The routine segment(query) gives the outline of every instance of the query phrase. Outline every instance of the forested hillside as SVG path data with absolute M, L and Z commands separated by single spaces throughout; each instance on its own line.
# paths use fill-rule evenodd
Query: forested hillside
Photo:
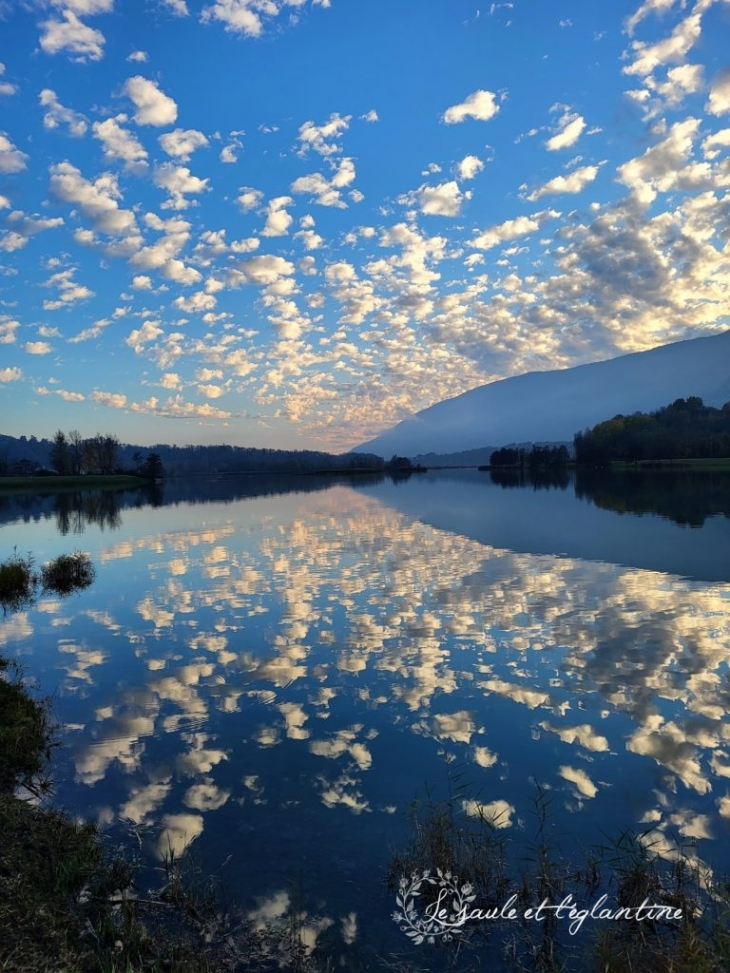
M 576 462 L 583 464 L 603 465 L 616 460 L 632 461 L 692 458 L 730 458 L 730 400 L 719 409 L 704 405 L 701 398 L 694 396 L 675 400 L 672 404 L 650 413 L 637 413 L 628 416 L 618 415 L 576 435 L 574 441 Z

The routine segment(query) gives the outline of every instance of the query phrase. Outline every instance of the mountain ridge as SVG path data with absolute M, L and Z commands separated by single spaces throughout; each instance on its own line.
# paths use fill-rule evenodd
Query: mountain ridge
M 421 410 L 380 435 L 354 448 L 353 452 L 369 451 L 383 456 L 454 452 L 482 448 L 486 443 L 572 441 L 574 434 L 618 414 L 653 411 L 681 397 L 698 396 L 708 405 L 719 406 L 730 399 L 730 330 L 714 335 L 685 339 L 645 351 L 561 369 L 526 373 L 489 383 Z

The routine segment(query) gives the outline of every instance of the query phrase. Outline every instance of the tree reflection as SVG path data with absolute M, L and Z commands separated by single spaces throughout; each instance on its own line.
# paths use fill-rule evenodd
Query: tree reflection
M 577 470 L 575 482 L 576 498 L 591 501 L 595 506 L 622 514 L 657 514 L 681 526 L 702 527 L 708 517 L 720 515 L 730 518 L 730 472 L 685 470 L 644 471 L 634 470 L 619 471 Z

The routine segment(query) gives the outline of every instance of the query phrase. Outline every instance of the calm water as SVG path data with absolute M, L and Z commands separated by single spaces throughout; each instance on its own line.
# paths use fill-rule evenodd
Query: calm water
M 93 588 L 69 600 L 44 599 L 33 609 L 0 622 L 0 644 L 16 649 L 45 692 L 53 693 L 66 747 L 57 755 L 58 798 L 71 811 L 98 818 L 114 836 L 135 831 L 152 857 L 191 843 L 207 869 L 225 865 L 226 882 L 257 916 L 279 916 L 292 907 L 306 914 L 307 934 L 345 957 L 398 947 L 420 958 L 390 919 L 395 900 L 382 886 L 389 855 L 408 840 L 407 804 L 430 788 L 436 797 L 446 795 L 456 774 L 518 849 L 532 838 L 534 779 L 551 792 L 556 833 L 567 855 L 625 827 L 654 825 L 669 848 L 678 837 L 719 875 L 730 867 L 730 554 L 730 480 L 716 475 L 564 481 L 548 488 L 494 482 L 486 472 L 457 471 L 351 484 L 304 478 L 249 478 L 167 484 L 157 497 L 95 495 L 6 499 L 0 506 L 0 556 L 31 550 L 39 562 L 75 548 L 89 551 L 99 571 Z

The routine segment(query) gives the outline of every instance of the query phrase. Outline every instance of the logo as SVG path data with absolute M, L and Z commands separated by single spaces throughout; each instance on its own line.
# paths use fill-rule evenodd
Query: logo
M 425 870 L 420 873 L 414 872 L 409 878 L 401 877 L 396 902 L 401 911 L 394 912 L 392 917 L 402 931 L 417 945 L 423 942 L 434 943 L 438 940 L 449 941 L 456 935 L 461 934 L 469 911 L 468 906 L 475 898 L 473 886 L 469 883 L 459 886 L 457 877 L 437 869 L 435 878 L 431 876 L 430 870 Z M 425 892 L 424 885 L 437 887 L 437 898 L 420 912 L 416 900 Z

